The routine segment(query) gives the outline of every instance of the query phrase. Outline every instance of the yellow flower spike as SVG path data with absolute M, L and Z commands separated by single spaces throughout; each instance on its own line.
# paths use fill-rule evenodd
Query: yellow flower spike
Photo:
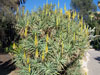
M 75 18 L 77 14 L 75 10 L 75 14 L 74 12 Z
M 60 10 L 60 14 L 62 15 L 62 7 Z
M 39 49 L 36 49 L 35 56 L 37 59 L 39 55 L 38 50 Z
M 49 12 L 49 17 L 51 14 L 51 12 Z
M 61 50 L 63 56 L 63 51 L 64 45 L 62 40 L 62 49 Z
M 27 37 L 27 34 L 28 30 L 26 26 L 24 36 Z
M 13 49 L 16 49 L 16 46 L 14 42 L 13 45 Z
M 43 49 L 42 56 L 42 61 L 44 61 L 45 56 L 44 55 L 44 51 Z
M 66 4 L 64 4 L 64 10 L 66 13 Z
M 88 26 L 86 30 L 86 34 L 88 37 Z
M 31 72 L 31 68 L 29 63 L 29 72 Z
M 46 16 L 48 14 L 48 10 L 46 8 Z
M 52 7 L 52 2 L 50 4 Z
M 71 15 L 70 11 L 66 11 L 66 16 L 67 14 L 69 21 L 71 17 Z
M 35 44 L 36 48 L 38 44 L 37 36 L 36 32 L 35 34 Z
M 46 42 L 46 45 L 45 52 L 48 53 L 48 44 Z
M 24 59 L 26 59 L 26 54 L 24 50 Z
M 68 12 L 67 9 L 65 14 L 68 15 Z
M 18 15 L 16 15 L 16 20 L 18 20 Z
M 60 19 L 59 17 L 58 22 L 60 25 Z
M 58 1 L 58 9 L 59 7 L 59 0 Z
M 55 5 L 55 15 L 57 12 L 56 6 Z
M 58 28 L 59 21 L 58 17 L 57 16 L 56 25 Z
M 47 43 L 49 39 L 48 33 L 47 32 L 46 41 Z
M 87 75 L 87 72 L 85 72 L 85 75 Z
M 71 12 L 69 10 L 68 17 L 69 21 L 71 17 Z
M 83 22 L 81 22 L 81 30 L 83 30 Z
M 83 30 L 83 26 L 81 24 L 81 33 Z
M 79 22 L 79 26 L 82 26 L 83 25 L 83 21 L 81 19 Z
M 74 33 L 73 39 L 74 43 L 76 39 L 75 35 L 75 31 Z
M 27 64 L 29 64 L 29 55 L 27 58 Z
M 84 22 L 84 29 L 86 29 L 86 24 Z

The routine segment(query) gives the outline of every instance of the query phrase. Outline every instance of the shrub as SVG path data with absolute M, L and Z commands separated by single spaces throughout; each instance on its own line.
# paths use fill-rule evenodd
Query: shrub
M 62 9 L 58 8 L 57 10 L 55 7 L 55 11 L 51 10 L 50 7 L 52 7 L 52 4 L 46 4 L 42 10 L 34 12 L 34 11 L 29 14 L 30 13 L 26 13 L 23 18 L 18 18 L 18 22 L 16 26 L 17 31 L 21 37 L 19 43 L 16 43 L 16 41 L 13 45 L 13 49 L 10 51 L 13 51 L 15 56 L 16 64 L 17 66 L 20 70 L 19 74 L 22 75 L 58 75 L 62 73 L 62 74 L 71 74 L 71 72 L 75 73 L 79 71 L 79 64 L 73 61 L 76 61 L 78 62 L 79 58 L 80 60 L 84 54 L 84 51 L 88 48 L 89 44 L 88 38 L 89 38 L 88 28 L 85 24 L 85 22 L 83 26 L 83 19 L 78 19 L 77 13 L 75 11 L 72 16 L 72 18 L 70 11 L 64 11 L 67 13 L 63 14 L 62 11 Z M 73 66 L 74 64 L 78 65 L 78 68 L 77 70 L 74 71 L 73 68 L 75 68 L 76 70 L 77 67 Z M 69 71 L 65 71 L 67 73 L 63 73 L 64 72 L 64 69 L 67 70 Z M 72 66 L 71 64 L 72 61 L 73 63 L 73 64 Z M 67 69 L 66 69 L 65 68 L 66 66 L 67 64 Z

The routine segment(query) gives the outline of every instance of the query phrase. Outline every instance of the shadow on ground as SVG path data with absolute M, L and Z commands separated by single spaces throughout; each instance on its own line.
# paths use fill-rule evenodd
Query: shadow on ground
M 15 63 L 15 61 L 14 63 L 10 57 L 8 57 L 8 54 L 3 54 L 5 55 L 0 55 L 0 75 L 7 75 L 11 72 L 16 69 L 16 66 L 14 65 Z
M 95 60 L 99 61 L 100 64 L 100 57 L 96 57 Z

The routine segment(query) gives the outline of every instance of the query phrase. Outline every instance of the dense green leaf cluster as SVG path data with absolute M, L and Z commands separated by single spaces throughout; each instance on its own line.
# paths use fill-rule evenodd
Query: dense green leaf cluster
M 74 19 L 68 19 L 67 17 L 67 13 L 65 14 L 61 13 L 61 9 L 60 8 L 56 10 L 56 12 L 53 11 L 46 8 L 45 8 L 40 11 L 33 12 L 29 13 L 31 14 L 27 13 L 22 17 L 18 18 L 18 22 L 16 26 L 17 31 L 21 37 L 19 43 L 14 42 L 13 47 L 14 50 L 11 51 L 13 51 L 15 56 L 16 64 L 19 68 L 20 73 L 18 74 L 23 75 L 60 75 L 60 74 L 64 69 L 66 66 L 67 65 L 68 65 L 67 69 L 64 70 L 68 70 L 64 72 L 65 75 L 68 74 L 74 74 L 72 75 L 79 73 L 79 59 L 83 58 L 84 52 L 88 47 L 89 42 L 88 41 L 89 36 L 88 35 L 88 29 L 84 23 L 84 27 L 82 19 L 81 20 L 77 19 L 77 17 L 76 15 Z M 72 64 L 72 65 L 69 63 L 73 62 L 75 63 Z M 47 7 L 48 7 L 48 5 L 44 6 Z M 48 34 L 48 38 L 47 36 Z M 43 58 L 44 56 L 44 60 Z M 74 61 L 77 61 L 75 62 Z M 75 66 L 76 65 L 78 66 Z

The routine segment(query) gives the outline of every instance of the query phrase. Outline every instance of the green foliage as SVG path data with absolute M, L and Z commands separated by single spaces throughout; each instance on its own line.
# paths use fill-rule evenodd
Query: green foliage
M 84 20 L 88 20 L 89 12 L 92 11 L 96 11 L 97 10 L 97 6 L 93 3 L 93 0 L 71 0 L 71 4 L 72 8 L 79 12 L 82 16 L 83 14 L 83 17 L 86 19 Z
M 99 45 L 100 47 L 100 15 L 99 17 L 100 14 L 96 12 L 94 14 L 93 12 L 90 14 L 90 18 L 92 13 L 93 18 L 92 16 L 92 19 L 91 19 L 88 21 L 87 22 L 91 28 L 94 28 L 95 26 L 95 31 L 94 35 L 95 37 L 93 41 L 91 43 L 95 49 L 100 49 Z
M 18 6 L 22 3 L 26 1 L 24 0 L 0 0 L 0 40 L 1 46 L 0 47 L 0 52 L 3 52 L 1 50 L 2 50 L 9 46 L 14 39 L 16 34 L 14 26 L 15 26 L 16 22 L 15 14 Z
M 19 43 L 14 43 L 16 44 L 16 48 L 14 44 L 13 45 L 14 51 L 13 49 L 10 51 L 14 52 L 16 63 L 16 64 L 20 70 L 19 75 L 58 75 L 56 74 L 60 75 L 60 73 L 65 67 L 67 65 L 72 62 L 75 58 L 79 58 L 78 59 L 74 61 L 77 61 L 83 56 L 85 49 L 87 49 L 89 45 L 87 44 L 89 43 L 88 40 L 89 36 L 88 35 L 88 29 L 85 24 L 83 27 L 83 22 L 81 18 L 81 20 L 71 19 L 66 18 L 67 14 L 62 14 L 60 9 L 57 9 L 57 13 L 55 14 L 56 13 L 52 10 L 47 9 L 48 5 L 49 4 L 47 4 L 45 9 L 43 9 L 40 11 L 28 13 L 25 14 L 23 18 L 18 18 L 18 22 L 16 26 L 17 31 L 21 37 Z M 72 70 L 74 74 L 79 73 L 79 66 L 76 67 L 72 65 L 79 65 L 79 63 L 73 63 L 75 64 L 71 65 L 68 67 L 68 71 L 65 72 L 70 75 Z M 74 71 L 73 71 L 73 67 L 74 69 L 77 69 Z M 76 15 L 75 17 L 77 18 Z M 44 60 L 43 58 L 44 56 Z M 82 24 L 79 24 L 80 23 Z M 67 73 L 68 72 L 70 73 Z

